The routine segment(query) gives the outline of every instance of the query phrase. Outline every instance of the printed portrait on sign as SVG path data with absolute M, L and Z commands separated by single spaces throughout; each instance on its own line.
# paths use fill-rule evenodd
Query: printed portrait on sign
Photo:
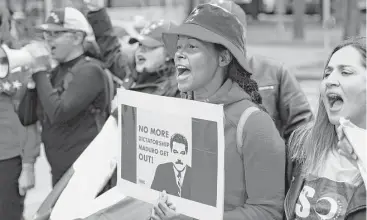
M 213 206 L 217 204 L 217 179 L 218 169 L 217 126 L 216 122 L 206 120 L 152 112 L 148 110 L 125 106 L 123 115 L 120 116 L 124 121 L 125 132 L 124 133 L 124 138 L 126 145 L 123 144 L 122 165 L 126 171 L 122 173 L 122 178 L 146 188 L 161 192 L 164 190 L 170 195 L 185 199 L 202 203 Z M 135 130 L 130 128 L 135 126 Z
M 188 140 L 182 135 L 177 133 L 171 136 L 170 143 L 170 150 L 169 154 L 172 161 L 157 166 L 151 188 L 158 191 L 162 191 L 165 190 L 169 194 L 177 196 L 184 198 L 189 199 L 190 191 L 191 168 L 188 164 L 189 159 L 188 157 L 189 145 Z

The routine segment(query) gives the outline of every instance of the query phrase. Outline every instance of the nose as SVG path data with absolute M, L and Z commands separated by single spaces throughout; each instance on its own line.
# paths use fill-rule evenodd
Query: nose
M 177 50 L 175 54 L 175 59 L 177 60 L 186 59 L 186 55 L 184 55 L 184 54 L 181 50 Z
M 139 47 L 138 51 L 142 53 L 146 52 L 147 50 L 147 48 L 143 47 Z
M 334 72 L 336 71 L 333 71 L 328 77 L 324 79 L 325 84 L 327 88 L 340 86 L 340 82 L 338 76 L 336 75 L 339 75 Z
M 140 46 L 136 49 L 135 54 L 138 55 L 145 52 L 145 51 L 144 47 Z
M 44 38 L 45 42 L 50 46 L 53 46 L 53 42 L 54 42 L 53 38 L 47 35 L 45 35 Z

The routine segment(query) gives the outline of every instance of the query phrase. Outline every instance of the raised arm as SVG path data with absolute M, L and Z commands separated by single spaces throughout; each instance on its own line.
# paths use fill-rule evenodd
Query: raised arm
M 91 11 L 87 14 L 87 18 L 93 29 L 96 39 L 98 45 L 100 46 L 101 56 L 107 67 L 111 72 L 119 78 L 124 79 L 126 75 L 130 75 L 130 68 L 128 62 L 128 55 L 124 53 L 121 49 L 121 45 L 117 36 L 115 35 L 109 15 L 107 14 L 106 7 L 95 11 Z
M 102 71 L 103 71 L 99 66 L 89 63 L 88 64 L 80 66 L 74 75 L 73 79 L 69 84 L 67 89 L 61 94 L 56 91 L 51 84 L 50 80 L 46 74 L 46 72 L 41 72 L 35 73 L 33 77 L 36 83 L 38 97 L 46 114 L 52 123 L 66 121 L 74 117 L 89 106 L 94 100 L 100 92 L 104 91 L 103 84 L 100 82 L 103 80 Z

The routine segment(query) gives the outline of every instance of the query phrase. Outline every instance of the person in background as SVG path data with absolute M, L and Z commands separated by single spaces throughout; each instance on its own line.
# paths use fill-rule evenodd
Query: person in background
M 0 11 L 0 28 L 1 34 L 0 43 L 1 45 L 4 44 L 8 45 L 9 47 L 13 47 L 13 44 L 16 43 L 15 40 L 15 36 L 13 36 L 11 32 L 14 29 L 10 28 L 12 27 L 12 12 L 5 8 L 2 8 Z
M 251 73 L 247 63 L 246 56 L 243 27 L 236 17 L 225 9 L 212 4 L 204 4 L 196 7 L 185 21 L 178 28 L 174 28 L 163 34 L 163 40 L 169 53 L 174 54 L 177 71 L 178 88 L 182 92 L 187 94 L 187 99 L 215 104 L 223 105 L 225 117 L 224 121 L 225 151 L 224 165 L 226 170 L 224 180 L 224 220 L 251 220 L 255 219 L 268 220 L 281 220 L 283 216 L 283 204 L 285 193 L 285 144 L 270 116 L 265 112 L 261 110 L 261 98 L 255 81 L 250 78 Z M 170 203 L 168 199 L 159 200 L 153 208 L 151 219 L 157 220 L 178 219 L 187 219 L 174 210 L 174 204 Z M 259 109 L 251 114 L 244 125 L 240 118 L 250 107 Z M 244 127 L 241 137 L 237 137 L 237 127 Z M 238 146 L 236 140 L 243 140 L 242 144 Z
M 85 55 L 85 43 L 94 39 L 93 32 L 88 22 L 81 12 L 74 8 L 66 7 L 51 11 L 46 23 L 37 28 L 43 32 L 48 45 L 38 42 L 34 44 L 27 45 L 28 50 L 34 58 L 31 68 L 34 85 L 29 84 L 26 94 L 19 106 L 18 114 L 23 124 L 33 124 L 40 120 L 42 127 L 42 140 L 44 144 L 46 156 L 51 168 L 53 187 L 56 184 L 96 136 L 106 119 L 107 112 L 104 79 L 104 70 L 99 62 Z M 50 52 L 52 59 L 57 60 L 58 64 L 54 69 L 49 61 Z
M 287 141 L 291 133 L 298 127 L 313 121 L 313 113 L 306 96 L 302 90 L 294 74 L 287 69 L 285 65 L 273 59 L 264 56 L 248 54 L 246 62 L 248 63 L 253 79 L 259 84 L 259 91 L 262 97 L 264 106 L 274 121 L 282 137 Z M 212 3 L 226 9 L 237 17 L 244 27 L 245 47 L 246 49 L 246 38 L 247 26 L 246 15 L 242 8 L 232 1 L 224 0 L 213 0 Z
M 366 220 L 366 183 L 367 179 L 366 170 L 367 166 L 366 155 L 366 87 L 367 78 L 366 71 L 366 37 L 348 39 L 335 47 L 328 59 L 324 70 L 324 74 L 320 87 L 320 97 L 316 120 L 311 124 L 300 127 L 291 135 L 289 144 L 290 156 L 295 165 L 292 174 L 293 179 L 284 204 L 285 211 L 287 220 L 304 219 L 331 219 Z M 353 134 L 345 132 L 348 127 L 362 131 L 359 134 L 362 141 L 356 142 Z
M 92 28 L 98 45 L 100 50 L 100 56 L 105 63 L 105 67 L 109 69 L 117 78 L 121 79 L 120 85 L 124 88 L 140 92 L 172 97 L 176 97 L 180 96 L 175 75 L 175 69 L 173 59 L 164 48 L 161 36 L 163 32 L 175 25 L 171 22 L 162 20 L 160 21 L 154 21 L 141 30 L 141 35 L 135 38 L 131 38 L 129 43 L 138 45 L 137 49 L 134 53 L 134 62 L 130 64 L 128 55 L 123 51 L 121 44 L 113 28 L 110 18 L 102 1 L 84 1 L 76 0 L 69 3 L 74 7 L 85 14 Z M 117 119 L 116 99 L 112 101 L 113 116 Z M 109 182 L 109 187 L 113 187 L 116 183 L 116 177 L 117 173 L 115 172 L 112 179 Z
M 274 121 L 278 130 L 285 141 L 287 143 L 292 132 L 300 126 L 310 123 L 314 120 L 314 116 L 312 110 L 305 94 L 302 90 L 299 83 L 295 77 L 295 73 L 290 71 L 285 65 L 271 58 L 258 55 L 248 54 L 246 62 L 248 63 L 253 79 L 258 83 L 261 96 L 263 101 L 263 105 Z M 227 10 L 236 16 L 244 27 L 245 47 L 246 49 L 246 39 L 247 25 L 246 14 L 242 8 L 232 1 L 224 0 L 213 0 L 210 2 Z M 287 189 L 289 188 L 291 167 L 293 166 L 288 159 L 286 162 L 285 184 Z
M 17 107 L 25 92 L 26 86 L 28 79 L 28 72 L 24 70 L 13 72 L 6 78 L 0 80 L 0 213 L 1 219 L 12 220 L 21 220 L 23 217 L 24 201 L 27 191 L 33 188 L 35 184 L 35 176 L 34 165 L 40 152 L 40 135 L 36 125 L 23 127 L 17 116 Z M 2 21 L 0 29 L 2 30 L 1 41 L 9 47 L 15 45 L 12 41 L 13 37 L 10 33 L 10 28 L 9 24 L 3 22 L 8 21 L 5 17 L 10 14 L 6 12 L 2 14 Z M 3 37 L 11 37 L 4 40 Z
M 110 71 L 123 81 L 123 88 L 130 89 L 136 91 L 158 95 L 174 97 L 180 96 L 175 75 L 175 69 L 173 59 L 167 52 L 164 47 L 162 40 L 162 33 L 175 25 L 171 22 L 163 20 L 151 22 L 148 26 L 142 29 L 139 38 L 134 38 L 130 39 L 130 43 L 138 43 L 139 45 L 134 55 L 135 59 L 133 64 L 129 63 L 127 55 L 121 50 L 121 45 L 118 38 L 115 34 L 109 17 L 105 8 L 101 5 L 94 5 L 85 3 L 81 6 L 80 10 L 85 12 L 94 32 L 96 39 L 101 51 L 101 55 Z

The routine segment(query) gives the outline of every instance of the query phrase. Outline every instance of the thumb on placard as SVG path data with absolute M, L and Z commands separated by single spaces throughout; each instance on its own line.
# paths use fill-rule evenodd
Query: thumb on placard
M 168 198 L 167 194 L 165 190 L 163 190 L 160 195 L 160 200 L 165 203 L 166 202 Z
M 19 193 L 21 196 L 25 196 L 26 192 L 26 191 L 23 187 L 19 185 L 18 188 Z

